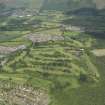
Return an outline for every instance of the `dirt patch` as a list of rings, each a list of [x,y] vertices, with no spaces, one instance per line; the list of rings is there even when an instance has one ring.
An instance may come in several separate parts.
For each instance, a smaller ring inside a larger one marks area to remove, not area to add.
[[[95,56],[102,57],[100,56],[105,56],[105,49],[96,49],[92,50],[92,52]]]
[[[12,47],[4,46],[0,46],[0,54],[8,54],[14,52],[18,50],[22,50],[27,48],[26,47],[25,45],[19,45],[21,46]]]

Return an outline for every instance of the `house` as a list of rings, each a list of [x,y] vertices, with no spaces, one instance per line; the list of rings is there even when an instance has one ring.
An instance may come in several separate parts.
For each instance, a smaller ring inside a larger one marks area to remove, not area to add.
[[[64,40],[64,37],[61,35],[48,35],[44,34],[46,35],[42,34],[31,34],[26,37],[27,38],[33,42],[34,43],[38,43],[51,41]]]

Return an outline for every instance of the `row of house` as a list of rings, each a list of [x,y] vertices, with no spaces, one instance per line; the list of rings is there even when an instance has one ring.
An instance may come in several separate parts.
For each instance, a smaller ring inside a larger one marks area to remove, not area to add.
[[[61,35],[51,35],[37,34],[31,34],[26,37],[34,43],[38,43],[51,41],[64,40],[64,37]]]
[[[23,10],[23,11],[20,9],[16,10],[14,10],[12,14],[12,16],[17,17],[21,17],[19,18],[25,17],[29,17],[33,16],[38,15],[38,11],[36,10],[31,10],[33,11],[29,10]]]
[[[80,32],[84,32],[86,30],[82,27],[81,27],[70,25],[60,25],[61,29],[61,30],[68,31],[73,31]]]

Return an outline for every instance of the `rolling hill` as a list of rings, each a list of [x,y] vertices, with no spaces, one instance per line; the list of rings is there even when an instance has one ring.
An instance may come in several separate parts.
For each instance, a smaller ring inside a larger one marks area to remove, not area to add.
[[[103,105],[105,102],[105,39],[105,17],[104,0],[42,0],[0,0],[0,105],[63,105]],[[42,10],[41,12],[37,12],[37,10]]]

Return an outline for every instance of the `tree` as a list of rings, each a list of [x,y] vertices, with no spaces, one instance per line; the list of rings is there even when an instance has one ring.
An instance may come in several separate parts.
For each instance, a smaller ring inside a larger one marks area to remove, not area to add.
[[[79,80],[82,82],[84,82],[88,81],[88,75],[83,73],[82,73],[81,72]]]

